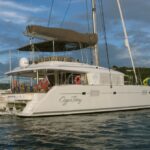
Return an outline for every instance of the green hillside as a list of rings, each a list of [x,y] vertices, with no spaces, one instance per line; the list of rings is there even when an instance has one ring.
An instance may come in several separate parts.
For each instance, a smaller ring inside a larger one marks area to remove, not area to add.
[[[134,74],[133,73],[133,69],[130,67],[121,67],[113,66],[112,69],[119,71],[125,74],[125,80],[128,80],[129,79],[131,84],[134,84],[135,82]],[[143,83],[143,80],[148,77],[150,77],[150,68],[142,68],[138,67],[140,68],[136,68],[137,78],[138,76],[138,81],[139,83]]]
[[[9,89],[10,88],[10,84],[6,83],[0,83],[0,90],[5,89]]]

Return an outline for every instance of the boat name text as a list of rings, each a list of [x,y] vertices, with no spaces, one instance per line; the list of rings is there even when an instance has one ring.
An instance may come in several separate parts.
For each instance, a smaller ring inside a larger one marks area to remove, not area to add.
[[[75,103],[80,104],[82,100],[76,96],[72,96],[69,98],[68,98],[64,96],[62,96],[61,98],[60,96],[59,102],[61,102],[63,106],[67,105],[69,103]]]

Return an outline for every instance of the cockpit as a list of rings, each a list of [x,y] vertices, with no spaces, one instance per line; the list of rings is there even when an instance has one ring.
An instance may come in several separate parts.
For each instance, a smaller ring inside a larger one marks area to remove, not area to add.
[[[21,72],[17,73],[12,76],[11,89],[12,93],[23,93],[36,92],[34,93],[43,92],[48,92],[53,86],[58,85],[69,85],[71,84],[82,85],[80,84],[84,85],[88,84],[87,79],[86,73],[77,72],[65,71],[50,70],[46,70],[40,69],[42,70],[35,70],[37,71],[30,70],[32,71]]]

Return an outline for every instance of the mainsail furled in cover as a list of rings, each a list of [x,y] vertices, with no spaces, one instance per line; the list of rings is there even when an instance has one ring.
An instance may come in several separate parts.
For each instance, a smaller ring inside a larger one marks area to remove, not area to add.
[[[98,39],[97,35],[95,34],[90,34],[86,33],[86,34],[81,33],[71,30],[59,28],[51,28],[39,26],[33,25],[29,26],[27,26],[25,34],[28,36],[36,38],[38,38],[46,40],[47,41],[42,42],[34,43],[35,49],[35,51],[39,51],[52,52],[53,50],[53,48],[55,48],[55,52],[68,51],[75,50],[83,48],[85,48],[93,46],[97,43]],[[25,46],[18,49],[18,50],[23,51],[31,51],[31,45],[27,45]],[[55,43],[55,47],[54,45]]]

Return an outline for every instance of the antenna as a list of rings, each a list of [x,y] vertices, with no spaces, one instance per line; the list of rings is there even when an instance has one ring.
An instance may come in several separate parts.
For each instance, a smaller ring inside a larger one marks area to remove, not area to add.
[[[136,72],[134,63],[131,50],[128,38],[128,34],[127,33],[124,19],[121,7],[120,2],[120,0],[117,0],[117,2],[118,6],[121,19],[123,30],[125,38],[125,46],[127,47],[131,61],[131,63],[132,65],[135,78],[136,84],[138,83]]]

